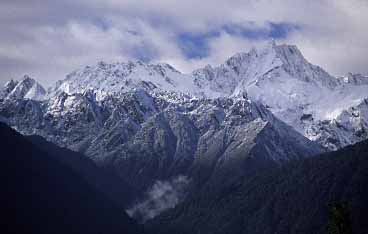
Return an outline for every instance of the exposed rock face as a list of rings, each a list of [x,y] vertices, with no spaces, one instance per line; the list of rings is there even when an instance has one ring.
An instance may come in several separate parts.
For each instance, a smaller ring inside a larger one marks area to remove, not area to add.
[[[226,168],[235,168],[232,174],[242,173],[242,165],[250,158],[272,161],[278,163],[322,152],[320,145],[332,150],[367,138],[367,96],[368,86],[363,76],[351,78],[354,82],[344,82],[330,75],[319,67],[309,63],[295,46],[270,44],[266,47],[235,55],[218,67],[207,66],[190,74],[183,74],[167,64],[150,64],[135,62],[109,64],[101,62],[94,66],[88,66],[71,73],[47,92],[33,79],[26,77],[18,83],[10,82],[4,88],[0,104],[0,120],[6,122],[24,134],[38,134],[59,145],[83,153],[102,165],[112,165],[121,176],[144,190],[156,180],[184,174],[196,176],[201,181],[208,181],[217,173],[227,175]]]
[[[0,98],[3,99],[16,100],[20,99],[24,99],[41,100],[46,93],[45,89],[38,83],[33,79],[28,76],[25,75],[21,81],[15,81],[11,80],[6,83],[2,89]]]
[[[366,119],[362,116],[357,120],[345,122],[349,130],[345,133],[339,130],[335,123],[341,121],[341,115],[350,108],[360,109],[368,95],[368,78],[361,75],[350,74],[344,78],[336,78],[331,76],[320,67],[310,64],[295,46],[270,44],[264,48],[252,50],[248,53],[241,53],[232,57],[223,64],[214,68],[208,66],[193,72],[196,84],[204,90],[208,89],[220,92],[225,96],[236,97],[241,96],[245,91],[249,98],[265,105],[272,113],[311,140],[315,141],[332,151],[345,146],[366,139],[355,126],[357,122],[366,123]],[[367,131],[366,124],[361,124],[358,128]],[[321,126],[330,130],[325,131]]]
[[[284,45],[277,45],[272,42],[263,48],[253,49],[247,53],[238,53],[217,67],[206,66],[189,74],[183,74],[167,64],[146,64],[138,61],[134,62],[108,64],[101,62],[94,66],[87,66],[68,75],[66,79],[55,85],[47,96],[51,97],[61,92],[70,94],[83,93],[89,90],[94,90],[97,101],[109,93],[130,92],[136,89],[143,89],[150,93],[167,92],[174,93],[173,98],[177,96],[185,96],[201,98],[216,98],[220,97],[237,98],[247,94],[247,98],[261,103],[269,109],[276,117],[290,125],[303,135],[312,140],[331,150],[335,150],[349,144],[366,139],[352,123],[347,127],[354,132],[342,133],[334,123],[340,121],[340,116],[350,108],[358,108],[368,96],[368,78],[359,74],[349,74],[345,77],[335,78],[321,68],[310,63],[306,60],[296,46]],[[330,129],[326,132],[320,127]],[[366,119],[362,119],[358,122],[366,122]],[[361,129],[367,130],[364,124]],[[310,116],[307,120],[304,116]]]
[[[0,98],[3,99],[7,97],[9,93],[13,90],[18,83],[18,81],[11,80],[7,82],[4,85],[4,86],[0,92]]]
[[[101,164],[113,165],[122,178],[128,178],[131,183],[139,186],[143,191],[157,179],[163,179],[182,174],[194,174],[203,169],[209,175],[235,163],[240,165],[246,161],[247,157],[255,157],[261,160],[270,160],[280,163],[291,159],[304,157],[319,153],[322,149],[273,116],[268,110],[261,105],[244,98],[191,99],[170,93],[158,93],[150,94],[143,90],[136,90],[131,92],[114,95],[106,95],[97,102],[95,93],[88,91],[82,94],[67,94],[62,92],[45,101],[38,101],[26,99],[19,101],[6,101],[2,103],[0,113],[10,125],[14,126],[24,134],[38,134],[57,144],[83,153]]]

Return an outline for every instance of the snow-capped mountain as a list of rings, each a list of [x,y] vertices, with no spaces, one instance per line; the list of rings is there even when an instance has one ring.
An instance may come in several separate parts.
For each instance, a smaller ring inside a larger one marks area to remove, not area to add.
[[[140,61],[108,64],[103,62],[74,71],[46,91],[41,85],[27,75],[20,81],[9,81],[0,92],[0,120],[26,135],[39,135],[56,144],[84,154],[102,166],[113,170],[138,191],[138,197],[158,180],[168,180],[184,174],[195,181],[194,187],[211,184],[226,183],[251,172],[253,168],[267,164],[279,164],[294,159],[316,155],[328,149],[333,150],[368,138],[368,83],[365,76],[349,74],[345,77],[335,78],[319,67],[309,63],[295,46],[277,45],[273,41],[263,48],[253,49],[249,52],[236,54],[218,67],[207,66],[185,75],[168,64],[147,64]]]
[[[3,90],[1,91],[0,98],[3,99],[26,99],[41,100],[44,96],[46,93],[45,89],[37,82],[33,79],[26,75],[19,81],[20,82],[11,80],[7,82],[4,86]]]
[[[5,83],[3,88],[2,89],[1,91],[0,89],[0,98],[2,99],[7,97],[9,93],[13,90],[18,83],[18,81],[11,80]]]
[[[166,152],[168,162],[174,158],[186,161],[181,155],[205,155],[203,148],[207,150],[211,141],[222,135],[221,144],[216,141],[216,146],[223,145],[218,150],[223,158],[230,143],[238,142],[236,148],[249,140],[248,145],[260,136],[265,128],[276,129],[283,132],[283,139],[295,138],[299,139],[291,145],[297,148],[310,144],[307,140],[298,138],[294,130],[325,147],[333,150],[367,138],[368,125],[367,109],[368,87],[367,76],[349,74],[347,77],[335,78],[319,67],[311,64],[303,56],[296,46],[278,45],[272,42],[263,48],[253,49],[249,52],[236,54],[218,67],[207,66],[185,75],[168,64],[147,64],[140,61],[108,64],[100,61],[96,66],[87,66],[69,74],[46,92],[39,84],[27,76],[19,82],[8,82],[1,93],[0,118],[25,134],[39,134],[59,145],[83,152],[100,162],[113,161],[144,149],[147,154],[159,149],[161,153]],[[285,160],[291,155],[289,147],[288,152],[268,155],[277,161]],[[273,149],[273,152],[285,151],[285,145],[278,149]],[[239,133],[247,129],[257,133]],[[280,129],[288,129],[291,135],[287,136],[286,132]],[[280,120],[289,125],[281,124]],[[250,130],[253,125],[257,128]]]
[[[142,89],[137,89],[124,93],[108,94],[98,97],[93,90],[88,90],[83,93],[68,94],[64,92],[58,92],[50,98],[40,101],[30,99],[14,100],[5,100],[0,106],[0,112],[4,121],[26,135],[35,134],[40,135],[57,144],[83,153],[101,165],[113,167],[122,178],[128,178],[131,183],[143,192],[156,180],[171,178],[182,174],[200,177],[213,175],[231,168],[232,176],[241,175],[243,170],[234,167],[245,164],[251,158],[258,161],[271,161],[280,163],[293,159],[317,154],[323,151],[319,145],[312,142],[275,117],[265,107],[246,98],[219,98],[211,99],[190,97],[170,92],[149,92]]]
[[[51,90],[50,94],[52,97],[55,93],[64,92],[69,94],[82,93],[88,90],[92,90],[99,91],[100,94],[121,92],[125,93],[137,89],[169,91],[184,93],[195,93],[197,88],[192,81],[192,77],[189,75],[184,75],[168,64],[146,64],[140,61],[130,62],[124,63],[118,63],[108,64],[100,61],[96,66],[87,66],[79,70],[77,70],[67,75],[65,80],[59,81]]]
[[[253,49],[247,53],[238,53],[219,66],[215,67],[208,66],[194,71],[190,74],[183,74],[168,64],[146,64],[140,61],[123,63],[108,64],[101,62],[94,66],[87,66],[68,75],[66,79],[57,83],[48,94],[51,97],[60,92],[64,92],[69,94],[82,93],[88,90],[94,90],[98,99],[107,93],[126,92],[141,88],[149,92],[161,92],[166,91],[199,98],[207,98],[228,97],[233,98],[242,97],[245,93],[252,100],[262,103],[281,120],[292,126],[299,132],[311,140],[316,141],[331,151],[367,138],[367,121],[362,114],[361,118],[353,115],[347,116],[345,112],[352,108],[360,108],[364,105],[364,101],[368,96],[368,78],[362,75],[349,73],[346,77],[335,78],[321,68],[310,63],[306,60],[296,46],[284,45],[276,45],[273,40],[263,48]],[[344,125],[339,123],[344,119]]]
[[[278,77],[282,77],[285,84],[288,78],[292,78],[296,81],[303,82],[310,82],[317,86],[322,86],[332,88],[337,85],[337,81],[327,73],[320,68],[312,65],[306,61],[300,52],[295,46],[281,45],[277,46],[273,41],[266,46],[260,49],[253,49],[248,53],[240,53],[235,55],[229,59],[223,64],[214,68],[208,66],[193,72],[195,79],[199,86],[206,87],[223,93],[228,96],[235,96],[247,90],[251,87],[256,87],[268,80],[274,80]]]
[[[215,68],[209,67],[192,72],[197,84],[204,89],[210,89],[218,91],[225,91],[224,96],[236,97],[246,92],[251,99],[262,103],[274,114],[308,138],[330,149],[334,150],[343,146],[365,139],[367,135],[360,133],[367,130],[367,120],[363,117],[346,116],[345,110],[364,105],[365,100],[368,96],[368,78],[361,75],[354,75],[350,74],[344,78],[336,78],[330,75],[321,68],[309,63],[295,46],[283,45],[276,45],[273,41],[264,48],[252,50],[248,53],[241,53],[232,57],[223,64]],[[347,129],[339,129],[341,119],[344,114],[344,124]],[[325,132],[326,127],[331,130]]]

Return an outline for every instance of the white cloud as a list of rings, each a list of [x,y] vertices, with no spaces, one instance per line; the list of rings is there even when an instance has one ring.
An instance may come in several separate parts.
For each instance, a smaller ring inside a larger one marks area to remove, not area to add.
[[[4,0],[0,9],[0,26],[2,30],[0,40],[0,83],[12,77],[17,78],[27,72],[48,85],[63,77],[73,69],[102,60],[111,61],[133,59],[145,54],[155,61],[171,63],[180,70],[189,71],[209,63],[214,65],[222,62],[234,53],[248,50],[253,46],[265,42],[261,40],[253,40],[221,30],[222,26],[234,24],[250,27],[267,27],[269,22],[295,24],[300,28],[279,42],[297,44],[310,61],[323,67],[333,74],[341,74],[349,71],[367,73],[368,49],[368,32],[365,28],[368,21],[368,2],[364,0],[322,0],[318,1],[298,0],[275,1],[271,0],[240,0],[224,1],[204,0],[200,2],[193,0],[181,1],[159,0],[107,0],[50,1],[32,0],[26,1],[14,0]],[[187,59],[175,38],[179,32],[203,33],[218,29],[219,36],[208,38],[208,57]],[[98,20],[103,20],[106,25],[99,25]]]
[[[185,176],[180,175],[170,180],[164,181],[157,180],[153,185],[146,193],[144,199],[138,202],[128,209],[127,208],[127,213],[132,217],[136,219],[141,222],[144,222],[155,217],[161,213],[166,210],[174,207],[184,200],[186,195],[186,191],[191,181]]]

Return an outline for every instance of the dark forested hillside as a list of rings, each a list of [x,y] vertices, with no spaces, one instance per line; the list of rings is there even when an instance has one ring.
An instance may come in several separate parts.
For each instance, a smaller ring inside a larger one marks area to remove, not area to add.
[[[329,205],[335,202],[346,204],[351,220],[353,232],[357,234],[368,233],[368,225],[366,217],[368,216],[368,140],[338,151],[303,160],[291,162],[280,168],[272,167],[265,169],[253,176],[247,176],[236,182],[224,187],[219,192],[209,193],[203,190],[198,195],[175,208],[163,214],[145,225],[155,234],[167,234],[171,233],[180,234],[241,234],[297,234],[321,234],[328,233]]]
[[[36,146],[43,151],[47,153],[58,161],[63,163],[73,169],[77,173],[81,175],[90,184],[94,186],[115,202],[123,206],[129,206],[135,199],[137,194],[137,190],[116,174],[113,168],[105,166],[97,166],[94,161],[82,154],[68,149],[59,147],[52,143],[47,141],[42,137],[35,135],[25,137],[32,142]]]
[[[64,233],[142,233],[140,227],[131,219],[127,215],[122,207],[112,201],[90,184],[76,171],[38,148],[25,138],[4,124],[0,123],[1,172],[1,212],[2,220],[1,233]]]

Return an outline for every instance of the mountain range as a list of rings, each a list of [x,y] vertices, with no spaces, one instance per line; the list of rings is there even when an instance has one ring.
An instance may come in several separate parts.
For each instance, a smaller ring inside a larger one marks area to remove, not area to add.
[[[101,169],[100,175],[114,177],[117,185],[129,191],[126,195],[115,198],[121,191],[116,191],[103,180],[92,185],[108,191],[111,199],[127,208],[139,206],[149,190],[157,184],[172,181],[176,178],[187,178],[188,184],[180,201],[201,192],[203,188],[216,194],[241,178],[252,176],[270,167],[277,168],[291,161],[304,159],[329,151],[334,151],[368,138],[368,77],[357,74],[349,74],[344,77],[334,77],[319,67],[308,62],[296,46],[278,45],[273,41],[261,48],[255,48],[246,53],[238,53],[217,67],[207,66],[184,75],[169,64],[153,64],[137,61],[110,63],[100,62],[96,65],[83,67],[67,75],[65,79],[46,89],[29,75],[18,81],[9,80],[0,92],[0,120],[24,135],[38,135],[59,147],[68,148],[62,155],[77,153],[83,154]],[[74,161],[66,158],[62,159],[90,181],[95,177],[89,172],[78,169],[78,164],[84,164],[83,159]],[[33,137],[36,146],[38,141]]]
[[[149,64],[138,61],[108,64],[100,61],[96,66],[87,66],[68,74],[64,80],[59,81],[47,91],[33,79],[26,75],[21,81],[8,81],[0,93],[0,98],[6,101],[24,99],[44,102],[49,106],[56,105],[65,99],[69,99],[68,103],[76,105],[81,99],[76,96],[88,93],[94,96],[93,105],[97,106],[112,95],[139,92],[143,90],[156,98],[160,98],[170,103],[180,102],[184,100],[194,100],[224,98],[235,100],[244,96],[263,105],[278,118],[309,139],[318,143],[329,150],[334,150],[367,138],[367,104],[368,78],[362,75],[349,73],[346,77],[334,77],[319,67],[311,64],[303,56],[296,46],[284,45],[277,45],[273,41],[264,47],[252,50],[247,53],[239,53],[228,59],[225,63],[215,67],[209,65],[202,69],[196,70],[189,74],[183,74],[168,64]],[[149,100],[142,96],[137,101],[150,108]]]

